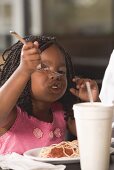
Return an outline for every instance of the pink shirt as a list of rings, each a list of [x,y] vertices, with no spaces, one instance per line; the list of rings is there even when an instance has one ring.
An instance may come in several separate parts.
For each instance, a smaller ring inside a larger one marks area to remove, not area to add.
[[[53,118],[53,122],[51,123],[43,122],[32,116],[30,116],[25,112],[23,112],[18,106],[17,109],[17,117],[13,125],[5,134],[0,137],[0,154],[5,154],[13,152],[18,152],[16,153],[22,154],[26,151],[35,148],[40,148],[38,147],[48,146],[52,144],[61,142],[61,141],[65,140],[66,124],[65,120],[64,119],[64,112],[62,106],[58,103],[52,105]]]

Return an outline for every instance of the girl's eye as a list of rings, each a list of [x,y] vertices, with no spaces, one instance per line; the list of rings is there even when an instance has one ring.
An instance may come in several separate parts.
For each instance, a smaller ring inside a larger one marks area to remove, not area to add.
[[[66,71],[61,70],[57,72],[61,74],[63,75],[66,74]]]

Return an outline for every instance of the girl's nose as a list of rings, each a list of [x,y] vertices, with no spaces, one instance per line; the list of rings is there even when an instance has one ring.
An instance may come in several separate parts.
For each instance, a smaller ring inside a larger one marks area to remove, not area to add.
[[[56,72],[50,72],[48,75],[49,79],[56,80],[60,80],[62,75],[63,74],[60,74]]]

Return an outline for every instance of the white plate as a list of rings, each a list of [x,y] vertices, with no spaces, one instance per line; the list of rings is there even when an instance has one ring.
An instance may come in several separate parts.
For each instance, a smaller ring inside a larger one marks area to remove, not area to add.
[[[39,157],[39,154],[42,148],[37,148],[35,149],[29,150],[24,153],[24,156],[29,158],[35,160],[43,162],[53,163],[56,164],[61,164],[59,163],[64,164],[73,163],[77,163],[81,160],[80,159],[79,157],[71,158],[67,157],[61,158],[45,158]],[[110,154],[114,153],[114,148],[110,147]]]
[[[65,164],[72,163],[76,163],[80,161],[80,158],[79,157],[71,158],[67,157],[61,158],[45,158],[39,157],[39,154],[42,148],[37,148],[35,149],[34,149],[27,151],[23,154],[24,156],[29,158],[35,160],[43,162],[45,162],[57,164]]]

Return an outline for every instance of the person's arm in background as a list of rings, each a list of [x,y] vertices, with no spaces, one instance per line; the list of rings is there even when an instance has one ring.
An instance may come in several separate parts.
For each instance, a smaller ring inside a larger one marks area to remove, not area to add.
[[[111,56],[109,60],[109,63],[105,71],[103,79],[100,93],[99,97],[102,103],[107,104],[105,105],[110,105],[114,104],[114,51],[113,49]],[[112,128],[114,128],[114,115],[113,117],[113,121],[112,119],[113,123],[112,124]]]
[[[102,103],[107,104],[113,104],[114,102],[114,49],[113,51],[110,58],[109,63],[105,71],[105,72],[102,83],[100,94],[99,96]]]

